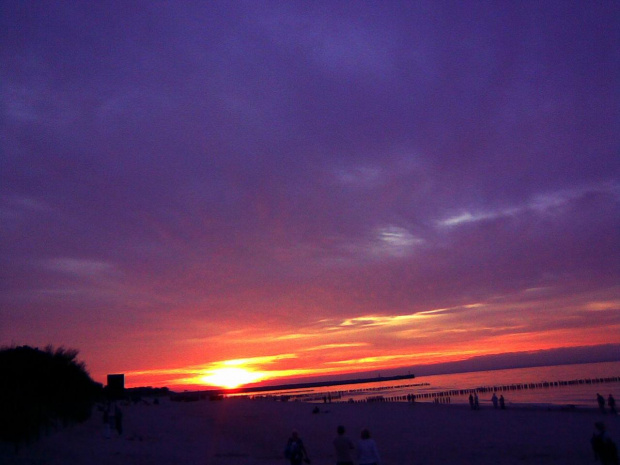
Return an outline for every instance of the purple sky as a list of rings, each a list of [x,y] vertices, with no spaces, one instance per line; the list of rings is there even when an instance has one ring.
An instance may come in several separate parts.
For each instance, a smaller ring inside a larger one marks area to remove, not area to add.
[[[285,376],[302,367],[321,372],[447,361],[467,355],[620,342],[620,5],[617,1],[473,2],[258,2],[248,1],[144,2],[4,1],[0,4],[0,274],[0,344],[63,345],[77,349],[97,378],[111,371],[160,376],[168,384],[184,366],[190,374],[230,360],[251,359],[251,367]]]

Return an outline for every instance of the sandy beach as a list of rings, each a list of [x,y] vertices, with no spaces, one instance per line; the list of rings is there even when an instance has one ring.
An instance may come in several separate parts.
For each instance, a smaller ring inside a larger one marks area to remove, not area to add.
[[[505,411],[489,408],[473,411],[462,405],[449,405],[393,403],[319,404],[320,413],[312,414],[313,404],[267,400],[233,399],[181,403],[164,400],[158,405],[141,404],[124,406],[124,430],[122,436],[105,437],[100,412],[96,412],[88,422],[49,434],[15,455],[10,445],[2,444],[0,451],[0,463],[8,465],[130,464],[141,465],[224,464],[229,465],[252,464],[274,465],[287,463],[283,457],[284,445],[291,431],[297,429],[305,443],[313,463],[317,465],[334,463],[332,444],[337,425],[343,424],[351,438],[356,442],[363,427],[369,428],[378,445],[383,465],[410,464],[422,465],[461,464],[582,464],[595,463],[589,442],[595,421],[604,420],[612,438],[618,443],[620,428],[618,416],[605,415],[594,409],[567,410],[511,406]]]

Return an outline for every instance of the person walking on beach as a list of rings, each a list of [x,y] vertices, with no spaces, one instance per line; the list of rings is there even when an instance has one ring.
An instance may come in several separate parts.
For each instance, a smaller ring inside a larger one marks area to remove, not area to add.
[[[287,444],[285,450],[285,457],[289,460],[291,465],[300,465],[304,462],[306,463],[310,463],[310,460],[302,440],[299,436],[298,431],[293,431],[290,438],[288,439]]]
[[[496,409],[498,408],[498,398],[495,392],[494,392],[491,400],[492,400],[493,407]]]
[[[597,398],[597,403],[598,401],[599,408],[602,413],[605,413],[605,400],[603,396],[598,393],[596,394]]]
[[[474,393],[474,409],[477,410],[479,409],[479,398],[477,394],[478,393]]]
[[[591,439],[591,443],[595,456],[595,460],[600,461],[602,465],[619,465],[617,448],[615,443],[611,439],[607,433],[604,422],[595,422],[595,428],[596,430]]]
[[[123,432],[122,421],[122,413],[121,409],[117,406],[115,406],[115,416],[114,414],[115,422],[115,428],[120,436]]]
[[[608,404],[610,411],[611,414],[616,415],[617,413],[615,406],[615,400],[611,393],[610,395],[609,393],[608,400]]]
[[[370,433],[368,429],[364,429],[361,433],[361,439],[358,444],[357,451],[358,465],[378,465],[380,461],[378,450],[375,441],[370,437]]]
[[[110,430],[113,432],[116,428],[116,414],[118,409],[116,403],[115,403],[110,407],[109,414],[109,420]]]
[[[503,395],[500,395],[499,401],[500,407],[500,409],[505,409],[505,400]]]
[[[104,405],[103,414],[104,436],[106,438],[110,438],[111,433],[110,424],[110,416],[109,414],[110,408],[109,404]]]
[[[469,404],[471,409],[474,410],[474,399],[472,394],[470,392],[469,399]]]
[[[337,426],[337,436],[333,442],[335,450],[336,456],[336,465],[353,465],[353,461],[352,454],[355,448],[353,443],[348,436],[345,435],[345,430],[344,426]]]

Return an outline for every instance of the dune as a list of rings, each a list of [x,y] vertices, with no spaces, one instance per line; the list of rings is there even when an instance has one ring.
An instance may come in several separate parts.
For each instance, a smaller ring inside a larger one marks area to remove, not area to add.
[[[284,464],[283,451],[287,439],[294,428],[299,432],[315,465],[335,463],[331,444],[339,424],[345,425],[349,436],[356,441],[362,428],[369,428],[382,456],[382,465],[413,464],[417,465],[466,464],[487,465],[516,464],[582,464],[595,463],[589,442],[595,421],[604,420],[611,436],[616,442],[620,431],[618,416],[605,415],[593,409],[568,410],[525,407],[511,407],[506,410],[495,410],[488,407],[473,412],[465,405],[386,403],[339,403],[318,405],[320,413],[312,413],[314,404],[237,398],[220,401],[205,401],[181,403],[164,400],[158,405],[123,405],[124,431],[122,436],[106,437],[99,411],[86,423],[50,433],[16,454],[8,443],[0,445],[0,463],[8,465],[36,464],[41,465],[107,465],[111,464],[154,465],[212,464],[217,465]]]

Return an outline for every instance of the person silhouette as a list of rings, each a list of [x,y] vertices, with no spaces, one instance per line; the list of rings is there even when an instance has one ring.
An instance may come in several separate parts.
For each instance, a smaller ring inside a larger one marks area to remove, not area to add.
[[[335,450],[336,456],[336,465],[353,465],[353,460],[352,453],[355,448],[353,443],[348,436],[345,435],[345,430],[344,426],[337,426],[337,436],[333,442]]]
[[[496,409],[498,408],[498,398],[495,392],[494,392],[491,400],[492,400],[493,407]]]
[[[291,465],[301,465],[305,460],[308,464],[310,460],[302,440],[299,436],[298,432],[294,430],[291,435],[287,442],[285,450],[285,457],[289,460]]]
[[[110,405],[106,404],[104,407],[103,411],[103,415],[104,433],[105,438],[110,438],[111,434],[110,419]]]
[[[605,413],[605,400],[603,396],[599,393],[596,394],[596,395],[599,408],[602,413]]]
[[[500,395],[499,401],[500,407],[501,409],[505,409],[505,400],[503,395]]]
[[[604,422],[595,422],[595,430],[596,430],[591,439],[591,445],[595,456],[595,460],[599,460],[602,465],[618,465],[618,455],[616,446],[607,433]]]
[[[123,430],[122,416],[123,414],[120,408],[116,404],[115,409],[115,416],[114,414],[115,428],[120,436],[121,434],[122,436]]]
[[[370,433],[368,429],[364,429],[361,433],[361,439],[358,444],[357,451],[358,465],[378,465],[380,461],[378,450],[375,441],[370,437]]]
[[[611,393],[609,394],[607,402],[610,410],[610,413],[616,415],[617,413],[615,406],[615,400]]]

